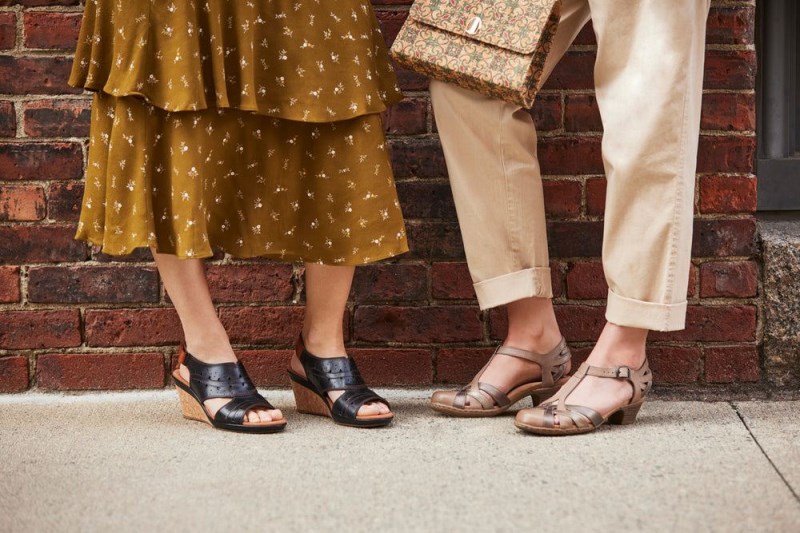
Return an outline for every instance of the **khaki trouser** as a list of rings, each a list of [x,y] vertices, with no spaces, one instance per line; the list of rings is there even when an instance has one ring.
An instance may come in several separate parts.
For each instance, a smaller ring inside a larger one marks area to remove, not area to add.
[[[694,185],[699,134],[706,21],[711,0],[564,0],[561,22],[544,73],[544,82],[584,25],[592,19],[598,42],[595,72],[596,95],[604,128],[602,148],[607,184],[603,249],[603,265],[609,288],[606,320],[619,325],[664,331],[684,329],[692,231]],[[528,297],[552,297],[541,176],[537,156],[537,136],[530,114],[517,106],[434,80],[430,90],[448,168],[470,272],[482,310]],[[548,168],[548,173],[559,174],[559,168]]]

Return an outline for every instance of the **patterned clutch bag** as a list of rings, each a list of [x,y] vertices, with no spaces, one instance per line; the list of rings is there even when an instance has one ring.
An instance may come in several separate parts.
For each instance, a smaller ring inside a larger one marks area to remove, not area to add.
[[[408,18],[398,35],[391,49],[391,54],[399,65],[419,73],[528,108],[532,107],[547,56],[559,21],[562,0],[416,0],[410,10]]]

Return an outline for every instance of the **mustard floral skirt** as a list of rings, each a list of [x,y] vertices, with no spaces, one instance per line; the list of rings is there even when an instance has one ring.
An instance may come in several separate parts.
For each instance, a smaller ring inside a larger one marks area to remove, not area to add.
[[[117,97],[98,92],[94,102],[85,190],[77,237],[99,246],[107,253],[121,256],[145,245],[184,258],[212,257],[214,246],[237,257],[267,256],[282,259],[347,265],[367,263],[403,253],[408,249],[401,210],[398,202],[379,115],[367,115],[340,122],[303,123],[230,109],[169,113],[135,97]]]

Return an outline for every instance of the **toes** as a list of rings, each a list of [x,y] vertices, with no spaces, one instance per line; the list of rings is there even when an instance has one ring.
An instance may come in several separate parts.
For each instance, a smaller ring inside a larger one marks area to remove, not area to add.
[[[372,403],[369,403],[362,406],[358,411],[358,415],[364,416],[368,416],[380,414],[380,410],[379,410],[378,406]]]
[[[283,419],[283,415],[281,410],[277,409],[272,409],[274,410],[268,410],[267,412],[271,419],[271,421]]]
[[[247,420],[250,423],[257,423],[261,420],[257,411],[250,411],[246,414]]]
[[[272,421],[273,419],[269,411],[267,410],[258,410],[258,413],[260,420],[261,423],[267,423]]]

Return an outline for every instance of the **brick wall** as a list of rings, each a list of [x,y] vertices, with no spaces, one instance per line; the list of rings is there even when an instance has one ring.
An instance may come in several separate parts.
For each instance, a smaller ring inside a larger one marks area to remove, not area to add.
[[[0,0],[0,393],[30,389],[57,390],[149,388],[164,386],[181,329],[146,252],[116,261],[72,240],[82,189],[81,179],[89,117],[88,96],[65,85],[81,18],[79,0]],[[660,385],[760,382],[760,270],[754,220],[755,82],[754,1],[714,1],[710,20],[696,209],[697,214],[687,331],[652,335],[651,359]],[[424,79],[403,71],[399,74],[409,98],[388,113],[387,126],[413,251],[397,262],[359,268],[346,321],[349,342],[368,379],[376,385],[424,385],[466,382],[483,363],[505,329],[505,316],[497,310],[480,317],[472,292]],[[533,112],[539,129],[558,313],[564,333],[583,358],[602,326],[605,286],[599,261],[605,184],[600,154],[601,125],[592,90],[593,36],[588,28],[557,68]],[[288,350],[304,314],[298,268],[264,261],[234,261],[220,257],[209,263],[209,276],[222,319],[255,378],[263,385],[284,385]],[[406,0],[374,1],[388,40],[394,38],[410,3]]]

